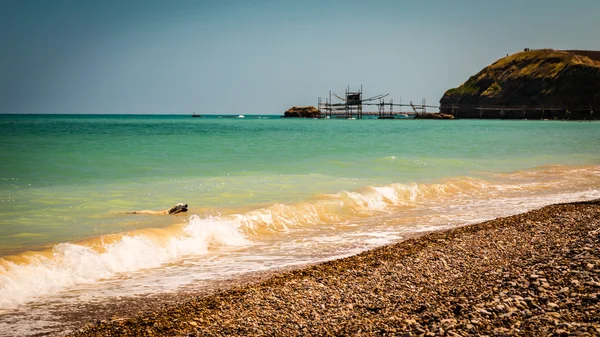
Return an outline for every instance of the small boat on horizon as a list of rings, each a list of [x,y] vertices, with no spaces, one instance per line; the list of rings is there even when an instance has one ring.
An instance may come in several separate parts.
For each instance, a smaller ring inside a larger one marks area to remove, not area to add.
[[[192,117],[202,117],[202,115],[198,114],[196,114],[195,111],[192,115]]]
[[[238,115],[237,117],[238,119],[242,119],[246,117],[243,115]]]

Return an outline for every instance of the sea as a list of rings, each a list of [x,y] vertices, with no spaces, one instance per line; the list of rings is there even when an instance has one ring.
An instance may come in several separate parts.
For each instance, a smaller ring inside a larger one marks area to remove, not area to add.
[[[600,122],[519,120],[307,119],[282,118],[278,115],[205,115],[197,119],[189,115],[13,115],[0,115],[0,336],[60,334],[71,326],[63,314],[98,304],[126,302],[131,299],[197,289],[258,272],[275,271],[350,256],[378,246],[394,243],[418,233],[463,226],[534,209],[550,204],[600,198]],[[140,210],[164,210],[179,202],[189,204],[189,212],[173,215],[128,214]]]

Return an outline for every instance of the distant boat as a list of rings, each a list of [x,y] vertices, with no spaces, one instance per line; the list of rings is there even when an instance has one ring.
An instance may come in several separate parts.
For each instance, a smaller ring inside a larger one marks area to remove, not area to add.
[[[193,117],[202,117],[202,115],[197,114],[194,112],[192,116]]]
[[[239,115],[237,118],[242,119],[246,117],[243,115]]]

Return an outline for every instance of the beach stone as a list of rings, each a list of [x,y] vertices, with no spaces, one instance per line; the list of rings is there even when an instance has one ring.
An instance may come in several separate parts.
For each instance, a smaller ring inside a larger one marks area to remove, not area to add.
[[[118,317],[110,321],[101,320],[72,333],[71,336],[220,336],[280,335],[285,336],[311,335],[318,336],[332,335],[363,336],[396,335],[416,336],[457,335],[519,336],[598,335],[599,291],[596,259],[600,259],[600,236],[587,234],[600,229],[600,201],[549,206],[523,214],[440,232],[431,233],[346,258],[282,272],[266,278],[203,295],[187,295],[175,304],[140,313],[136,311],[129,317]]]

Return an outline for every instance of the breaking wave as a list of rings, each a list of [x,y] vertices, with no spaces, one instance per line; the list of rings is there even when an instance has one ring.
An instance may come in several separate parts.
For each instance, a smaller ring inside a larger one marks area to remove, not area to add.
[[[362,220],[382,216],[404,219],[408,222],[432,223],[446,214],[465,212],[459,208],[443,205],[476,205],[474,216],[486,205],[493,205],[497,208],[515,206],[515,200],[526,200],[536,196],[552,194],[555,198],[544,199],[549,202],[561,201],[569,193],[582,197],[600,197],[600,168],[596,166],[580,168],[552,166],[535,170],[505,174],[489,174],[480,179],[468,177],[452,178],[439,183],[421,184],[403,184],[397,183],[381,186],[368,186],[357,190],[318,195],[310,200],[288,204],[276,203],[244,213],[209,217],[191,216],[186,223],[165,228],[151,228],[124,233],[103,236],[76,243],[61,243],[46,251],[25,253],[0,259],[0,309],[15,307],[43,295],[57,293],[73,285],[91,283],[145,269],[160,267],[165,264],[179,261],[187,256],[201,256],[220,246],[235,247],[248,247],[266,237],[274,238],[296,228],[327,226],[343,233],[348,226]],[[428,214],[435,209],[439,212],[436,218]],[[502,204],[502,200],[511,199],[511,203]],[[421,213],[410,212],[418,208]]]

